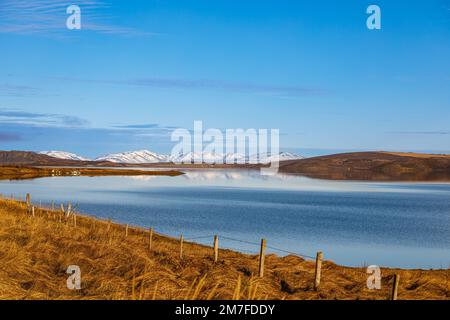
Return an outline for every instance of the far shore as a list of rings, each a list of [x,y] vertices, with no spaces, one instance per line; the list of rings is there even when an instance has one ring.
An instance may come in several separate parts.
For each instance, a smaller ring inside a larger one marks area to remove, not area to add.
[[[308,158],[280,161],[279,166],[279,172],[286,174],[300,175],[316,179],[337,180],[381,181],[399,182],[403,181],[418,182],[450,182],[450,155],[376,151],[335,154]],[[258,169],[268,166],[267,164],[233,164],[185,163],[181,164],[173,163],[119,163],[104,161],[83,161],[59,159],[32,152],[18,151],[0,151],[0,164],[7,167],[0,167],[0,179],[23,179],[59,175],[68,176],[79,175],[83,176],[138,175],[157,175],[174,176],[182,174],[181,170],[190,169]]]
[[[100,176],[178,176],[184,174],[180,171],[174,170],[157,170],[153,171],[128,169],[106,168],[95,168],[79,167],[75,168],[65,167],[45,167],[23,166],[0,166],[0,180],[15,180],[32,179],[48,177],[67,176],[87,176],[91,177]]]

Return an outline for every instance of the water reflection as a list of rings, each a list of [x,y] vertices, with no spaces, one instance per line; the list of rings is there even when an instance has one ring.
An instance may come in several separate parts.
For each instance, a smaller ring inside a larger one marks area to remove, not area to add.
[[[314,179],[305,176],[282,173],[278,173],[270,176],[265,175],[261,175],[259,170],[255,170],[239,169],[235,170],[225,169],[183,169],[184,175],[172,178],[153,176],[125,177],[128,179],[146,182],[152,181],[158,186],[196,187],[205,186],[238,188],[277,189],[289,190],[318,191],[351,192],[407,192],[411,193],[420,192],[449,192],[449,188],[450,184],[445,183],[441,183],[381,182],[347,181]]]
[[[319,250],[325,250],[327,258],[342,264],[359,265],[366,263],[390,266],[434,268],[448,267],[450,262],[450,184],[402,183],[383,183],[317,180],[304,177],[281,174],[273,176],[261,176],[258,170],[215,170],[185,170],[186,174],[178,177],[155,176],[121,177],[59,177],[17,181],[0,181],[0,193],[22,196],[29,192],[36,203],[69,202],[78,204],[80,211],[107,219],[146,227],[153,226],[157,231],[175,236],[183,233],[186,238],[216,234],[258,243],[263,236],[271,245],[291,251],[312,255]],[[221,246],[256,252],[258,248],[221,241]]]

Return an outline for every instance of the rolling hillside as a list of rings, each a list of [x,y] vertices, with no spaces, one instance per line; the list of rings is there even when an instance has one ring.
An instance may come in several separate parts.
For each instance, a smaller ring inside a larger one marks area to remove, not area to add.
[[[375,152],[359,152],[357,153],[347,153],[323,156],[291,161],[285,161],[280,164],[280,171],[286,173],[298,174],[316,178],[339,180],[364,180],[387,181],[450,181],[450,157],[442,155],[426,155],[418,156],[417,154],[399,153]]]
[[[0,151],[0,165],[13,165],[42,166],[115,166],[114,164],[109,162],[103,161],[83,161],[67,159],[62,159],[43,154],[27,151]]]
[[[407,153],[377,152],[359,152],[355,153],[346,153],[294,160],[280,161],[280,172],[285,173],[302,175],[314,178],[337,180],[361,180],[384,181],[450,181],[450,156],[442,155]],[[78,167],[91,166],[96,167],[100,166],[109,167],[160,167],[169,168],[173,167],[198,168],[249,168],[258,169],[262,165],[218,165],[194,164],[176,165],[172,163],[121,163],[105,161],[83,161],[57,158],[42,154],[24,151],[0,151],[0,165],[5,166],[69,166]]]

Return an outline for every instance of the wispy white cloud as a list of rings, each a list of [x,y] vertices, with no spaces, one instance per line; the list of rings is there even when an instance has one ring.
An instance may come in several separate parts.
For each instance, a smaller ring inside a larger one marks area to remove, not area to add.
[[[131,134],[135,137],[139,137],[143,138],[150,137],[169,137],[173,131],[177,127],[171,126],[163,126],[159,124],[153,123],[146,124],[123,124],[113,125],[108,129],[112,132],[121,133]]]
[[[124,129],[152,129],[160,127],[159,126],[159,125],[154,123],[151,123],[147,124],[140,124],[122,125],[116,125],[112,126],[115,128]]]
[[[56,79],[60,81],[66,81],[83,82],[97,84],[122,85],[128,86],[147,87],[173,89],[196,90],[216,90],[232,92],[251,93],[260,93],[291,96],[322,95],[328,92],[323,89],[304,86],[275,85],[267,84],[244,83],[234,82],[226,82],[211,80],[206,80],[176,79],[149,77],[145,78],[120,80],[110,79],[88,79],[69,77],[57,77]]]
[[[0,108],[0,127],[19,128],[29,127],[40,128],[55,128],[71,130],[75,129],[79,130],[95,132],[101,131],[105,134],[118,135],[122,135],[132,137],[169,137],[175,127],[171,126],[163,126],[155,123],[141,124],[115,124],[104,127],[92,127],[88,120],[76,116],[70,115],[49,113],[31,112],[16,109],[4,108]],[[1,137],[0,141],[12,141],[18,137],[3,132],[3,136]]]
[[[31,34],[61,35],[68,32],[66,28],[66,21],[69,15],[66,12],[66,8],[75,3],[70,1],[56,0],[2,0],[0,3],[0,33]],[[116,25],[112,23],[113,17],[108,14],[110,6],[107,2],[99,0],[77,0],[76,3],[81,9],[82,30],[86,30],[110,34],[120,34],[124,35],[137,34],[151,34],[149,33],[142,33],[132,28]]]
[[[445,130],[441,131],[396,131],[388,132],[389,134],[408,135],[450,135],[450,131],[446,131]]]
[[[117,123],[101,127],[93,125],[84,119],[71,115],[46,113],[37,111],[28,111],[17,109],[0,108],[0,144],[3,149],[18,150],[69,150],[87,157],[96,157],[100,154],[107,154],[121,152],[128,149],[133,150],[153,148],[167,150],[171,150],[173,143],[170,138],[171,128],[150,122],[146,124]]]
[[[79,127],[86,126],[89,122],[87,120],[74,116],[69,115],[46,113],[42,113],[28,112],[15,109],[0,108],[0,124],[19,124],[24,125],[43,126],[66,127]]]
[[[0,132],[0,142],[9,142],[20,141],[21,139],[20,135],[16,133],[4,132]]]
[[[21,85],[14,85],[6,83],[7,84],[0,84],[0,96],[13,96],[17,97],[32,96],[36,95],[39,91],[39,89],[34,87]]]

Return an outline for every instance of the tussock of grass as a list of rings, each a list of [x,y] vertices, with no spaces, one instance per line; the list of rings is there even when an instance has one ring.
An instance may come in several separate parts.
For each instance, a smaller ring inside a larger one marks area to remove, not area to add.
[[[220,249],[219,261],[214,263],[213,248],[187,242],[183,246],[183,260],[179,256],[179,240],[153,233],[152,250],[149,249],[149,231],[130,226],[126,237],[125,226],[78,215],[75,228],[73,218],[65,219],[60,212],[36,208],[34,217],[28,214],[25,203],[0,199],[0,299],[188,299],[388,299],[394,272],[400,274],[399,299],[450,299],[449,270],[437,270],[431,271],[382,269],[382,291],[369,291],[366,287],[367,276],[363,268],[350,268],[338,266],[328,261],[323,262],[321,287],[319,292],[313,291],[314,263],[294,256],[280,257],[271,254],[266,257],[266,276],[262,279],[258,277],[258,257]],[[81,291],[72,291],[66,288],[67,277],[66,270],[69,265],[78,265],[81,269]]]

